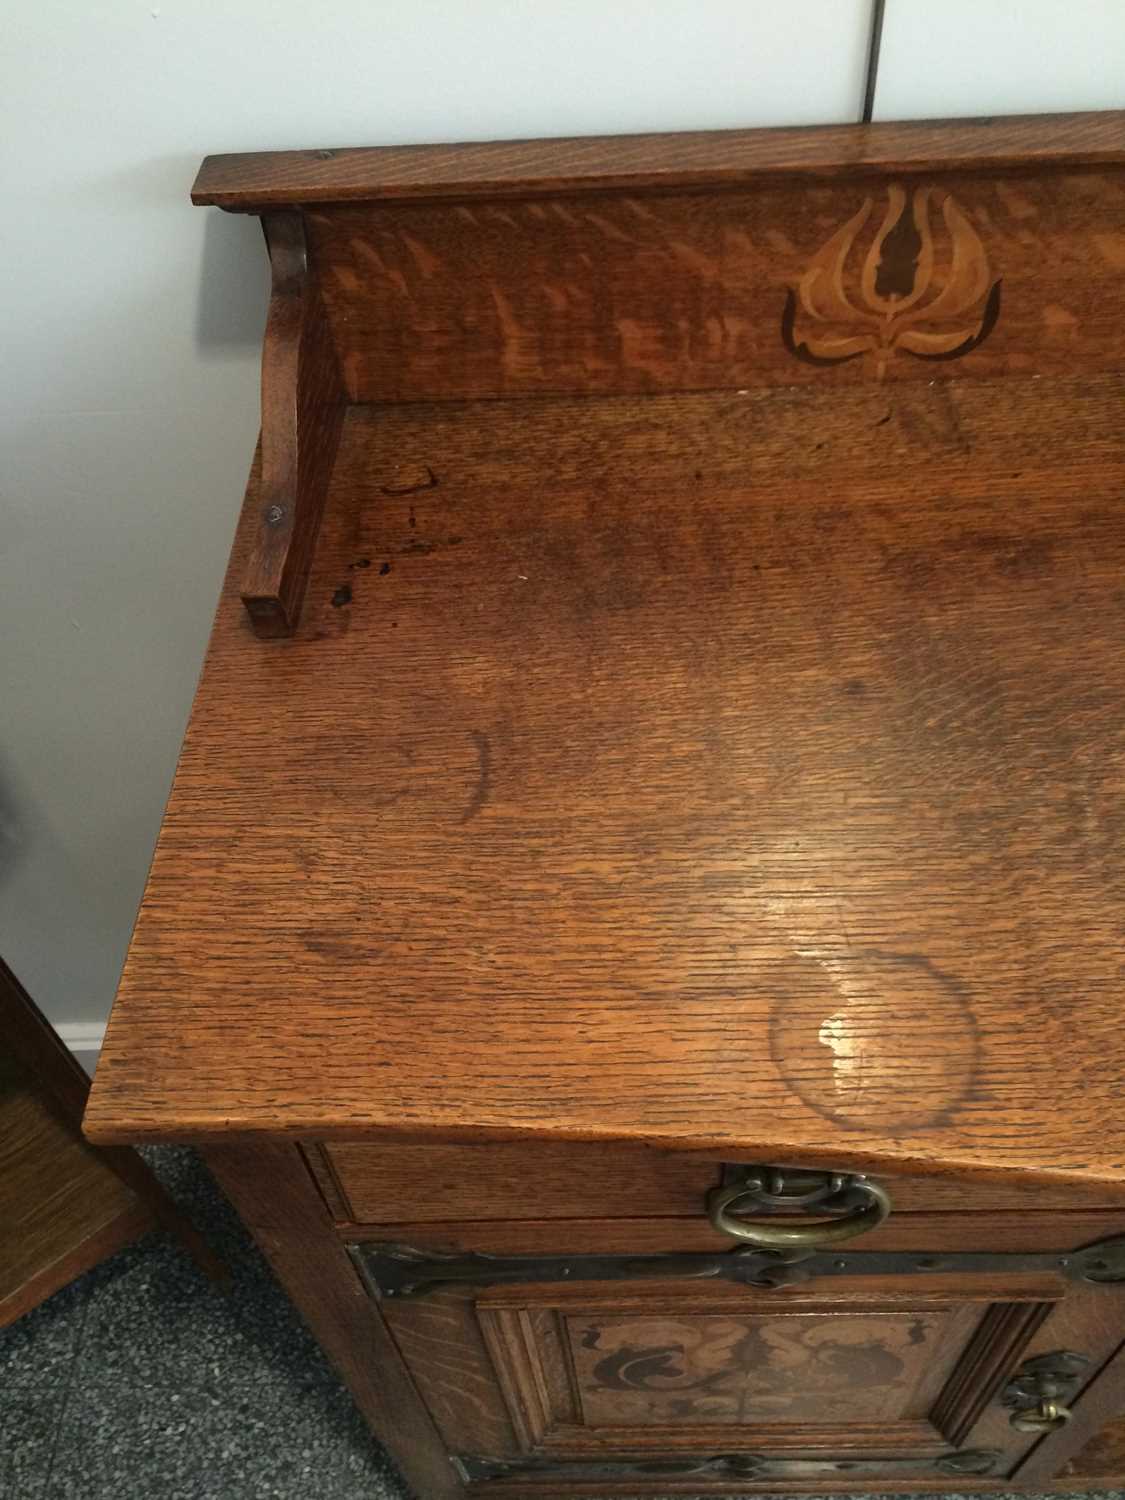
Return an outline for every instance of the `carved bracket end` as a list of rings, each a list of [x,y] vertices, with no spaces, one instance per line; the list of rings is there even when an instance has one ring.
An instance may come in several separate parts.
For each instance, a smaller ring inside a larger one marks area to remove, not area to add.
[[[343,419],[346,400],[332,337],[315,278],[309,266],[303,217],[298,211],[284,211],[262,216],[272,269],[272,291],[263,349],[262,375],[261,500],[257,527],[240,594],[256,634],[264,639],[291,635],[298,622]]]

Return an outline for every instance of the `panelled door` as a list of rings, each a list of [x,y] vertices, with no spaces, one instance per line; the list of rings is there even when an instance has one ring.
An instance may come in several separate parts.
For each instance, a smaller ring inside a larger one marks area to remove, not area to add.
[[[1125,1331],[1122,1292],[1049,1275],[924,1274],[826,1279],[777,1289],[647,1277],[580,1284],[562,1280],[489,1285],[485,1271],[479,1284],[431,1284],[412,1295],[383,1301],[390,1327],[466,1481],[574,1482],[653,1477],[668,1492],[698,1493],[702,1480],[723,1488],[776,1479],[916,1479],[1014,1474],[1024,1456],[1067,1419],[1059,1413],[1110,1357]]]

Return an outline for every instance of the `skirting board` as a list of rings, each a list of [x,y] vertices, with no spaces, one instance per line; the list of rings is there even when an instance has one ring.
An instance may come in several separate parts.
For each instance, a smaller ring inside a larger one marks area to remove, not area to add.
[[[105,1023],[90,1023],[74,1022],[56,1024],[54,1029],[68,1048],[72,1052],[88,1074],[93,1074],[104,1037]]]

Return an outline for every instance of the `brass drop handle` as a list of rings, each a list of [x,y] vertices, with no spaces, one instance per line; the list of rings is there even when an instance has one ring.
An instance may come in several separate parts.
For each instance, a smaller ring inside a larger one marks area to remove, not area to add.
[[[892,1208],[886,1190],[862,1176],[833,1173],[812,1173],[772,1167],[750,1167],[741,1172],[734,1181],[712,1189],[706,1198],[709,1220],[719,1232],[757,1247],[785,1251],[809,1251],[854,1238],[881,1224]],[[810,1210],[837,1216],[809,1222],[754,1219],[734,1211],[740,1204],[773,1214],[785,1209]]]
[[[1068,1407],[1056,1401],[1043,1397],[1035,1407],[1018,1410],[1012,1413],[1010,1420],[1011,1426],[1020,1432],[1043,1432],[1052,1431],[1062,1427],[1072,1419],[1072,1412]]]
[[[1064,1401],[1073,1396],[1090,1361],[1088,1357],[1072,1351],[1056,1351],[1027,1360],[1000,1394],[1002,1403],[1013,1408],[1010,1418],[1010,1425],[1019,1432],[1042,1433],[1058,1430],[1071,1420],[1073,1414]]]

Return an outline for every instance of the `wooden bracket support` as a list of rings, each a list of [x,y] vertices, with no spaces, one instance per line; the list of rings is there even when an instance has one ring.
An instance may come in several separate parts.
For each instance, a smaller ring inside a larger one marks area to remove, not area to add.
[[[258,527],[240,593],[256,634],[264,638],[292,634],[299,616],[344,415],[346,400],[331,334],[314,275],[308,264],[303,216],[298,210],[266,213],[262,220],[272,268],[272,291],[264,340],[262,370],[261,497]]]

